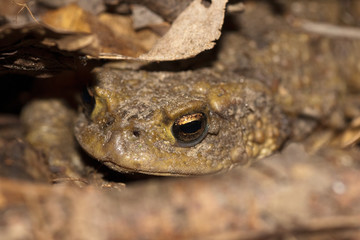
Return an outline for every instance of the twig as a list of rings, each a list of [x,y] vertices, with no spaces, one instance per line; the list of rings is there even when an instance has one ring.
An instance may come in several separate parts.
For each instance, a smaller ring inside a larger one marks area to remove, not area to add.
[[[89,183],[88,181],[82,178],[78,178],[66,177],[61,178],[60,176],[60,178],[56,178],[52,179],[52,182],[55,183],[63,182],[67,181],[72,182],[80,182],[85,184],[88,185]]]
[[[30,9],[28,5],[28,2],[22,3],[16,2],[13,0],[11,0],[13,3],[21,7],[21,8],[18,12],[16,16],[16,21],[17,23],[17,18],[21,11],[22,12],[25,8],[28,11],[31,16],[31,17],[35,22],[39,24],[39,22],[35,17]]]
[[[360,28],[353,27],[339,26],[326,23],[322,23],[314,22],[306,20],[300,20],[295,22],[294,21],[294,25],[299,27],[305,30],[306,31],[323,35],[326,35],[332,37],[338,37],[354,39],[360,39]]]

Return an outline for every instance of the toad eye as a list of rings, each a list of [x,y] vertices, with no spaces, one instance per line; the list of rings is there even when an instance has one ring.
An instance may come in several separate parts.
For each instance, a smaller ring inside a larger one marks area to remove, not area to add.
[[[91,90],[87,87],[83,89],[82,94],[82,102],[84,113],[89,116],[90,116],[93,110],[94,110],[95,104],[95,98]]]
[[[190,147],[195,145],[204,139],[207,133],[208,128],[207,123],[207,116],[203,113],[194,113],[190,114],[184,115],[175,120],[172,126],[171,130],[173,135],[177,141],[177,145],[181,147]]]

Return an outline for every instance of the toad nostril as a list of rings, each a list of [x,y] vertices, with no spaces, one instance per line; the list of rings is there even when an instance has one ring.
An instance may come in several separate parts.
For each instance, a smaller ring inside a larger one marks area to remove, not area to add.
[[[135,137],[139,137],[140,135],[140,131],[136,130],[133,130],[133,134]]]

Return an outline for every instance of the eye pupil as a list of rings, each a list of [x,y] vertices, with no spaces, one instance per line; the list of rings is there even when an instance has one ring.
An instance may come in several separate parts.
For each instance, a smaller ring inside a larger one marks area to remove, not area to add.
[[[188,134],[196,134],[200,129],[201,131],[201,121],[192,121],[192,122],[181,125],[180,124],[180,129],[183,133]]]
[[[205,113],[196,113],[184,115],[175,120],[171,130],[173,135],[177,141],[177,145],[184,147],[190,147],[195,145],[201,141],[206,136],[207,130],[207,119]]]

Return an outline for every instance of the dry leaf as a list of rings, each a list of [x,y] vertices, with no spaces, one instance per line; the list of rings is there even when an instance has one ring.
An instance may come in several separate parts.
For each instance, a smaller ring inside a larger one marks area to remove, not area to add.
[[[116,52],[128,56],[135,57],[147,51],[136,38],[136,34],[132,27],[132,23],[130,17],[108,14],[102,14],[97,17],[88,12],[85,11],[76,4],[69,4],[71,5],[52,11],[48,11],[42,18],[43,23],[55,31],[61,31],[71,32],[73,36],[68,36],[58,40],[54,40],[59,48],[62,50],[71,51],[82,50],[83,53],[91,55],[95,57],[101,52],[111,53]],[[77,33],[90,33],[86,36],[80,35]]]
[[[102,23],[110,28],[114,34],[116,38],[124,38],[125,35],[130,42],[136,45],[140,46],[148,52],[151,48],[160,37],[149,29],[145,29],[138,31],[134,31],[133,23],[129,17],[118,15],[105,13],[98,16],[98,20]]]
[[[87,13],[76,4],[71,4],[67,6],[53,11],[49,11],[42,16],[42,22],[46,25],[58,31],[80,32],[81,33],[91,33],[91,28],[90,24],[89,19],[91,15]]]
[[[138,31],[134,31],[131,16],[124,16],[116,14],[103,13],[96,16],[84,10],[74,3],[58,9],[45,11],[41,18],[41,24],[32,23],[17,27],[13,24],[4,25],[0,27],[0,61],[5,62],[1,65],[3,69],[20,69],[25,72],[27,68],[23,68],[15,64],[14,61],[23,60],[22,62],[36,63],[37,68],[32,67],[31,71],[46,71],[49,66],[42,57],[45,54],[39,54],[35,60],[30,57],[18,56],[20,51],[33,51],[38,48],[39,53],[52,52],[62,53],[68,57],[87,56],[92,59],[125,59],[153,61],[164,61],[186,59],[194,56],[214,46],[216,40],[220,37],[227,0],[217,0],[210,3],[199,0],[194,0],[178,17],[172,24],[167,33],[160,38],[158,33],[168,28],[168,24],[162,24],[154,28],[145,28]],[[60,66],[51,66],[52,70]],[[11,60],[7,57],[11,54]]]
[[[150,26],[154,24],[160,24],[165,21],[158,15],[142,5],[134,4],[133,6],[132,4],[133,22],[134,22],[133,25],[135,29],[140,29],[145,27]]]
[[[196,0],[183,11],[173,23],[170,29],[155,45],[149,52],[138,57],[137,59],[152,61],[166,61],[190,58],[206,50],[213,48],[215,41],[219,38],[221,34],[220,30],[223,23],[227,0],[222,0],[212,1],[211,6],[205,6],[201,0]],[[99,58],[110,59],[129,59],[128,57],[115,54],[108,54],[102,53]]]

